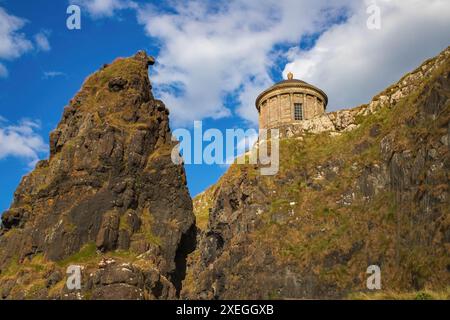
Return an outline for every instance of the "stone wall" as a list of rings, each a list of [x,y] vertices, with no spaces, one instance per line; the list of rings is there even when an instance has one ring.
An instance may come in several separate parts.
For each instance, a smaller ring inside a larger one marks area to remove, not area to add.
[[[303,107],[303,120],[314,118],[325,112],[324,100],[318,93],[311,89],[298,87],[293,87],[291,88],[281,88],[272,91],[260,100],[259,107],[259,120],[260,128],[274,128],[300,122],[294,118],[294,104],[301,103]]]
[[[313,133],[330,132],[330,135],[338,135],[342,132],[350,131],[358,127],[356,120],[356,116],[366,116],[377,112],[384,107],[389,107],[394,105],[399,101],[414,91],[416,91],[423,82],[423,79],[431,76],[435,70],[442,66],[447,60],[450,55],[450,46],[438,56],[423,63],[420,67],[406,75],[395,84],[391,86],[374,97],[370,103],[356,108],[345,110],[341,110],[320,115],[321,106],[316,109],[315,117],[309,114],[304,121],[282,124],[277,127],[280,129],[280,138],[286,138],[301,135],[305,133]]]

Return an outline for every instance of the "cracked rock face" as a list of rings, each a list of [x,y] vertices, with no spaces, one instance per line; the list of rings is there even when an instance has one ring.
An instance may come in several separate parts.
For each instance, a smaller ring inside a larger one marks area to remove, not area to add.
[[[118,59],[87,78],[81,89],[65,108],[60,123],[50,135],[50,159],[39,162],[34,170],[23,178],[15,193],[13,205],[3,214],[0,241],[0,286],[3,290],[2,298],[38,297],[43,298],[117,298],[130,299],[175,297],[181,280],[176,278],[184,275],[182,260],[190,249],[191,238],[183,235],[191,233],[195,222],[183,166],[173,164],[170,156],[173,144],[169,127],[169,113],[162,102],[154,99],[148,77],[148,67],[155,61],[144,52],[139,52],[134,57]],[[81,291],[75,293],[63,291],[65,267],[72,264],[83,265],[84,284]],[[105,269],[99,269],[99,260],[110,256],[118,263]],[[36,265],[42,265],[37,272],[27,272]],[[122,262],[132,263],[129,267],[119,267]],[[50,275],[52,280],[44,283]]]

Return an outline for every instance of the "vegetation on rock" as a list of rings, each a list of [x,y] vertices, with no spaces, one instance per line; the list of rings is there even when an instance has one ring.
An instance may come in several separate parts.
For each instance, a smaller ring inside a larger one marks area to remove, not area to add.
[[[403,299],[447,298],[450,279],[450,223],[448,191],[449,179],[450,52],[448,48],[437,57],[427,61],[420,67],[374,98],[371,103],[353,109],[336,112],[304,122],[301,126],[282,128],[283,139],[280,145],[280,172],[274,176],[260,176],[255,165],[233,165],[217,184],[194,200],[194,212],[204,221],[205,212],[210,212],[209,219],[202,231],[197,249],[189,259],[188,270],[182,293],[185,298],[250,299],[370,298]],[[382,271],[382,291],[373,294],[366,288],[366,268],[371,265],[379,265]],[[205,201],[206,194],[211,198]]]
[[[118,59],[90,76],[65,109],[60,123],[50,136],[50,158],[38,163],[33,171],[22,179],[10,209],[3,214],[0,232],[0,299],[226,299],[294,299],[327,298],[360,299],[448,299],[450,278],[450,223],[448,189],[449,185],[450,47],[438,56],[430,60],[375,97],[369,104],[346,110],[342,110],[304,121],[299,125],[281,128],[280,169],[276,176],[261,176],[258,165],[233,165],[217,183],[191,201],[187,188],[184,167],[171,162],[172,143],[167,110],[162,102],[153,98],[147,68],[155,61],[142,51],[129,58]],[[72,291],[65,286],[67,266],[75,264],[82,267],[82,289]],[[382,290],[373,293],[366,288],[367,268],[376,264],[382,269]]]
[[[0,278],[1,298],[70,298],[114,299],[175,298],[181,280],[173,275],[180,275],[180,251],[189,250],[185,242],[191,240],[185,236],[195,227],[195,221],[183,167],[172,163],[170,154],[173,144],[169,127],[168,111],[162,102],[153,98],[147,68],[155,61],[144,52],[138,52],[134,57],[118,59],[87,78],[81,89],[65,109],[59,125],[50,135],[50,159],[39,162],[31,173],[23,178],[16,192],[11,208],[2,215],[2,227],[0,233]],[[82,266],[83,288],[76,292],[69,292],[62,282],[66,277],[66,267],[73,264]]]

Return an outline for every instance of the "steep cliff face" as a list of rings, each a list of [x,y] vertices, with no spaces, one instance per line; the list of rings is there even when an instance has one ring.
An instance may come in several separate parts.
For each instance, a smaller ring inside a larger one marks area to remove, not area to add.
[[[178,292],[184,273],[186,255],[193,247],[195,239],[195,220],[192,209],[192,203],[187,189],[184,168],[173,164],[170,157],[172,146],[167,110],[162,102],[153,98],[147,69],[155,60],[141,51],[134,56],[114,61],[89,77],[67,107],[57,128],[50,134],[50,159],[39,162],[32,172],[23,178],[15,193],[13,205],[2,216],[2,225],[0,236],[0,298],[175,298]],[[73,264],[82,266],[82,290],[69,292],[65,289],[66,267]]]
[[[261,176],[256,165],[233,165],[217,184],[193,201],[196,211],[203,218],[209,209],[208,224],[199,235],[197,250],[189,257],[188,270],[182,293],[182,297],[207,299],[248,298],[337,298],[360,297],[367,293],[366,282],[368,265],[378,265],[381,269],[382,290],[377,297],[403,295],[414,299],[416,291],[427,290],[443,293],[443,297],[449,298],[450,268],[450,222],[448,190],[449,186],[450,49],[448,48],[437,57],[426,62],[420,67],[377,96],[367,105],[328,114],[305,122],[299,126],[282,128],[282,139],[280,145],[280,172],[274,176]]]
[[[147,69],[154,61],[142,51],[130,58],[116,60],[88,78],[79,92],[65,109],[61,122],[50,137],[50,158],[38,163],[35,169],[21,180],[10,209],[3,213],[0,234],[0,298],[111,299],[167,299],[180,297],[193,299],[260,298],[344,298],[360,297],[366,293],[367,266],[377,265],[381,268],[382,290],[380,296],[405,294],[413,298],[418,290],[442,293],[441,297],[449,298],[450,268],[450,223],[448,189],[449,185],[450,49],[446,49],[373,99],[369,104],[352,109],[335,112],[281,130],[280,169],[276,176],[261,176],[259,167],[254,165],[232,165],[220,181],[194,200],[198,229],[196,225],[183,167],[173,164],[170,157],[172,146],[167,110],[162,102],[153,98]],[[68,290],[66,286],[66,269],[73,264],[82,269],[81,290]]]

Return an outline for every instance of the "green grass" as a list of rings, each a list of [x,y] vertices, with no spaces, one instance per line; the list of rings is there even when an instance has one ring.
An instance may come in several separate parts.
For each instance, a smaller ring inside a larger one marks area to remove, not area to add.
[[[122,250],[117,250],[113,251],[109,251],[103,255],[112,258],[126,259],[129,263],[130,262],[134,261],[137,256],[136,254],[130,251]]]
[[[131,227],[128,222],[128,214],[126,213],[121,216],[120,217],[119,226],[119,230],[129,231],[127,232],[131,233]]]
[[[154,235],[152,231],[153,223],[153,217],[151,214],[149,209],[144,209],[140,217],[142,222],[141,228],[139,233],[143,234],[143,235],[145,239],[148,243],[157,245],[161,245],[161,239],[155,235]]]
[[[57,262],[58,266],[64,267],[70,264],[88,262],[92,260],[93,258],[97,257],[97,249],[95,243],[91,242],[90,242],[86,244],[85,244],[78,252],[62,260]]]
[[[12,276],[16,274],[20,270],[21,266],[21,264],[19,264],[19,260],[18,256],[14,256],[7,265],[4,270],[2,270],[1,276],[4,277]]]
[[[382,290],[373,292],[359,292],[353,293],[348,296],[348,299],[355,300],[450,300],[450,288],[447,288],[447,290],[439,291],[428,290],[407,292],[386,291]]]

